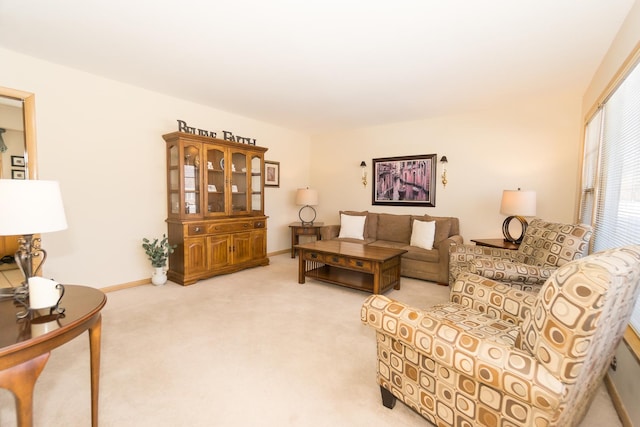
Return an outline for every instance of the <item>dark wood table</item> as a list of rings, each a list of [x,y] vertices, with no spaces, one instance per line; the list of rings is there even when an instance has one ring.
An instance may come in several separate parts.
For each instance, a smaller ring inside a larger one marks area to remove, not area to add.
[[[24,310],[23,306],[19,305],[11,298],[0,298],[0,387],[10,390],[15,397],[18,427],[27,427],[33,425],[33,392],[35,384],[49,357],[50,351],[68,342],[85,331],[89,330],[91,383],[92,427],[98,427],[98,409],[101,333],[101,310],[106,303],[106,295],[100,290],[85,286],[65,285],[65,293],[59,305],[65,309],[64,314],[50,314],[48,309],[33,311],[27,319],[17,319],[16,314]]]
[[[299,271],[298,280],[301,284],[305,283],[305,276],[323,281],[369,292],[376,294],[382,293],[391,288],[400,289],[401,255],[407,252],[406,250],[371,246],[357,243],[343,242],[335,240],[325,240],[295,246],[299,255]]]
[[[311,225],[307,224],[304,225],[300,222],[294,222],[289,225],[291,232],[291,258],[295,258],[296,251],[295,250],[295,246],[299,244],[299,236],[303,235],[310,236],[315,236],[317,241],[321,240],[321,227],[325,224],[321,222],[315,222]]]
[[[517,250],[520,245],[507,241],[503,239],[499,238],[500,239],[471,239],[476,245],[502,249]]]

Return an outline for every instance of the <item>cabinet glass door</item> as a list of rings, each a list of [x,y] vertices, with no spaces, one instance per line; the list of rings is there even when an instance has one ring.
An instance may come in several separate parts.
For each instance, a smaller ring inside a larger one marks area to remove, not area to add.
[[[200,183],[200,171],[201,151],[199,145],[185,145],[183,159],[183,180],[184,202],[184,213],[187,215],[197,215],[201,214]]]
[[[222,215],[226,213],[226,188],[225,169],[231,165],[225,165],[225,153],[222,148],[207,148],[206,153],[206,165],[202,166],[206,168],[206,202],[206,212],[207,216],[211,216]]]
[[[168,151],[167,155],[168,163],[168,184],[167,182],[168,190],[168,210],[169,216],[180,216],[181,211],[180,208],[180,192],[179,169],[180,165],[179,158],[179,148],[177,144],[168,145]]]
[[[251,159],[251,207],[252,211],[257,212],[263,212],[263,189],[262,172],[263,164],[261,156],[253,155]]]
[[[231,151],[231,158],[232,162],[231,169],[231,208],[232,214],[248,213],[250,208],[249,203],[249,196],[250,186],[248,177],[249,177],[251,165],[249,161],[249,156],[244,152]]]

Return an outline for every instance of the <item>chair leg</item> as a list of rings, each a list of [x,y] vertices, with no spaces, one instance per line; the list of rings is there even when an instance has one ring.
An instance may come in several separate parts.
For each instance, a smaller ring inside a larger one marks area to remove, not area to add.
[[[390,409],[393,409],[396,403],[396,398],[390,391],[385,388],[381,386],[380,385],[380,389],[382,397],[382,402],[384,406]]]

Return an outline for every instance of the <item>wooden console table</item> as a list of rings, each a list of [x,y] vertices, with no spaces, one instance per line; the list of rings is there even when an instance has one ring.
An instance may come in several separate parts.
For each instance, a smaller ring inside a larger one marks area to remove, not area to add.
[[[298,280],[301,284],[305,283],[305,276],[319,280],[377,294],[382,293],[391,288],[400,289],[401,255],[407,252],[406,250],[379,247],[333,240],[328,240],[304,244],[296,246],[299,256],[299,265]]]
[[[291,232],[291,258],[295,258],[295,246],[299,244],[299,236],[303,235],[310,236],[315,236],[317,241],[321,240],[321,227],[325,224],[321,222],[315,222],[311,225],[304,225],[300,222],[294,222],[289,225]]]
[[[10,390],[16,398],[17,423],[19,427],[30,427],[33,423],[33,392],[35,384],[49,357],[50,351],[66,343],[84,332],[89,330],[91,383],[92,426],[98,427],[98,410],[101,333],[101,310],[106,303],[106,295],[98,289],[84,286],[65,285],[65,293],[60,303],[65,310],[63,315],[48,315],[49,310],[38,310],[26,319],[17,319],[16,314],[25,308],[17,305],[11,297],[0,299],[0,387]]]

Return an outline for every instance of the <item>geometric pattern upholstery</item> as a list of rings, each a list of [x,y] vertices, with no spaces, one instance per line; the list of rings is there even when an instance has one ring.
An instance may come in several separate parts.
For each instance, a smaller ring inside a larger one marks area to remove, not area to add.
[[[558,267],[587,254],[588,246],[592,231],[591,227],[585,224],[567,224],[547,222],[540,219],[534,219],[528,227],[518,250],[521,257],[521,262],[525,264],[543,267]]]
[[[451,302],[422,310],[380,295],[371,295],[362,305],[361,320],[375,329],[378,355],[377,376],[385,405],[397,398],[434,424],[440,426],[572,426],[580,422],[598,386],[621,339],[640,289],[640,245],[603,251],[566,264],[556,270],[538,293],[534,294],[467,272],[461,273],[451,288]]]
[[[592,232],[591,226],[583,224],[568,224],[547,222],[540,219],[534,219],[525,231],[522,242],[517,251],[482,247],[475,245],[455,245],[450,248],[450,262],[449,281],[451,285],[461,271],[468,271],[492,279],[510,284],[518,289],[538,292],[541,286],[551,275],[555,269],[569,262],[580,258],[586,255]]]

